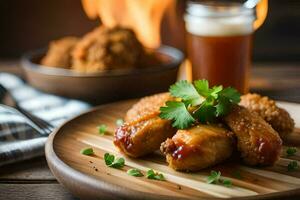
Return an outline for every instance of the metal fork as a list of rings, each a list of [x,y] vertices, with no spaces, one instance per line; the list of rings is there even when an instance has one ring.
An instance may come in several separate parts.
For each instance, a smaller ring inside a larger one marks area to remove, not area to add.
[[[46,121],[32,114],[20,107],[18,103],[15,99],[10,93],[7,89],[0,84],[0,100],[4,99],[10,102],[10,103],[12,107],[5,105],[9,108],[19,112],[22,116],[26,118],[29,124],[37,131],[41,134],[44,135],[48,135],[53,131],[55,127]]]

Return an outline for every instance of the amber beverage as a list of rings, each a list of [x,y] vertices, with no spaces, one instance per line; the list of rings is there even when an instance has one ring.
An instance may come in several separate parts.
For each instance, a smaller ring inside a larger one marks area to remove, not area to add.
[[[240,4],[225,4],[209,3],[205,4],[193,3],[189,3],[187,10],[187,14],[185,17],[187,32],[187,46],[188,58],[192,65],[192,79],[208,79],[211,85],[222,85],[225,87],[231,86],[236,88],[242,93],[247,93],[249,89],[249,72],[251,61],[252,40],[254,16],[253,10],[245,8]]]

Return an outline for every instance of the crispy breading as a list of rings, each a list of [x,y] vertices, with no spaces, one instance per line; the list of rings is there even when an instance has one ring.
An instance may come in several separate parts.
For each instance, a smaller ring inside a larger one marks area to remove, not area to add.
[[[234,148],[234,140],[233,133],[226,129],[215,125],[200,125],[193,127],[186,130],[178,130],[176,134],[171,139],[167,139],[161,146],[161,151],[166,155],[166,159],[170,167],[176,170],[185,171],[196,171],[212,166],[221,162],[225,160],[230,157]]]
[[[172,126],[170,120],[164,120],[159,117],[159,108],[165,104],[171,97],[168,93],[162,93],[143,98],[135,104],[132,107],[127,113],[125,117],[125,122],[122,126],[117,129],[115,133],[114,144],[118,147],[120,151],[132,157],[138,157],[146,155],[155,151],[159,149],[161,143],[165,141],[167,138],[171,137],[175,134],[176,130]]]
[[[256,94],[249,94],[243,95],[241,98],[240,106],[241,105],[245,107],[252,112],[254,112],[257,114],[270,124],[279,134],[282,139],[285,139],[289,134],[293,132],[295,124],[293,120],[287,111],[277,106],[275,101],[265,96],[263,96]]]
[[[50,43],[48,51],[41,61],[41,64],[46,66],[62,68],[70,68],[71,66],[71,53],[74,47],[77,43],[79,39],[75,37],[65,37],[58,40],[53,41]]]
[[[233,107],[231,112],[226,116],[224,118],[225,122],[231,129],[237,138],[237,145],[242,157],[244,162],[249,165],[273,165],[278,159],[281,151],[282,143],[278,133],[262,118],[254,112],[251,112],[246,108],[237,105]]]
[[[124,123],[121,127],[118,128],[115,133],[114,143],[117,148],[122,152],[132,157],[140,157],[146,155],[155,151],[159,149],[161,143],[165,141],[167,138],[171,137],[175,134],[176,130],[171,126],[171,122],[167,120],[164,120],[158,117],[157,113],[149,113],[132,121]]]
[[[93,31],[86,34],[78,43],[75,47],[72,54],[73,58],[73,64],[72,69],[82,72],[100,72],[105,70],[114,69],[118,69],[135,68],[139,60],[144,53],[143,47],[136,37],[135,33],[131,29],[123,28],[119,27],[109,28],[103,26],[93,30]]]
[[[165,102],[169,101],[173,99],[169,93],[159,93],[161,94],[156,94],[151,96],[147,96],[142,98],[136,103],[132,106],[132,108],[128,110],[125,117],[125,121],[130,121],[141,116],[142,116],[147,113],[151,113],[154,112],[159,113],[159,111],[160,107],[165,105]]]

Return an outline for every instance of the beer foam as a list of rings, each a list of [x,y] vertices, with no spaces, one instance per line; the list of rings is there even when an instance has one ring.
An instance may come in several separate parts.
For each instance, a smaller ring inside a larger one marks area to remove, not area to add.
[[[186,27],[187,31],[192,34],[202,36],[229,36],[244,35],[252,33],[254,31],[253,27],[254,17],[252,16],[237,16],[217,18],[209,17],[200,17],[188,15],[185,16]]]

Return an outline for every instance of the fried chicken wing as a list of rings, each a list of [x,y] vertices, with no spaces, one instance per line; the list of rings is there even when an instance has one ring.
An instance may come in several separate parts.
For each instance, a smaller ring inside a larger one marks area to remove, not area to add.
[[[274,101],[265,96],[261,96],[257,94],[249,94],[243,95],[241,98],[240,106],[241,105],[245,107],[252,112],[254,112],[264,119],[267,122],[277,131],[282,139],[285,139],[289,134],[293,132],[295,124],[293,120],[287,111],[283,109],[278,107]]]
[[[127,113],[125,119],[126,122],[120,127],[116,130],[115,134],[114,143],[122,152],[132,157],[139,157],[153,152],[159,149],[161,143],[167,139],[175,134],[176,130],[172,126],[170,120],[164,120],[159,117],[159,108],[164,105],[167,100],[171,99],[171,96],[167,93],[159,94],[143,98],[132,107]]]
[[[171,122],[167,120],[160,119],[156,113],[151,113],[153,114],[148,114],[131,121],[124,124],[116,130],[114,141],[115,146],[119,147],[119,150],[128,155],[132,157],[140,157],[153,152],[159,149],[161,143],[167,139],[167,138],[171,137],[175,134],[176,130],[171,126]]]
[[[71,66],[71,53],[74,47],[77,43],[79,39],[75,37],[65,37],[58,40],[52,41],[49,46],[49,49],[45,57],[41,60],[41,64],[46,66],[55,67],[66,68],[70,68]]]
[[[225,160],[231,156],[234,146],[234,140],[233,133],[227,130],[216,125],[199,125],[186,130],[178,130],[176,134],[171,139],[167,139],[161,146],[161,151],[166,155],[166,159],[170,167],[176,170],[185,171],[196,171],[208,167],[212,166]]]
[[[277,132],[263,119],[255,113],[251,112],[247,109],[241,106],[234,106],[231,111],[224,119],[226,123],[236,135],[237,139],[238,150],[240,151],[244,162],[249,165],[272,165],[276,162],[279,157],[281,150],[282,142]]]
[[[159,111],[160,107],[164,105],[165,103],[166,102],[173,99],[169,93],[159,93],[161,94],[157,94],[150,96],[145,97],[140,99],[137,103],[133,105],[131,109],[128,110],[125,117],[125,121],[130,121],[138,117],[145,115],[146,113],[150,113],[154,112],[159,113]]]

